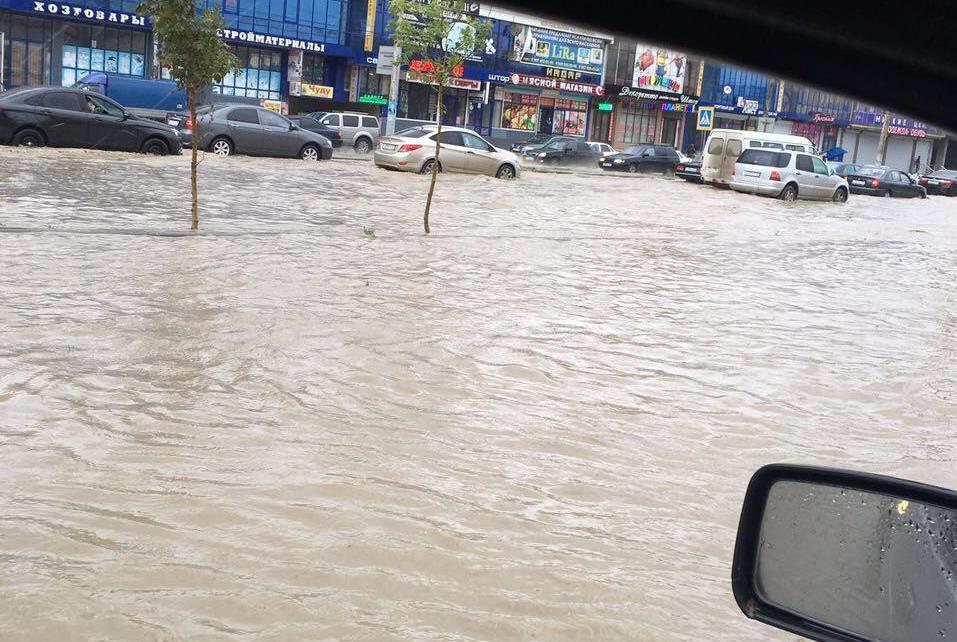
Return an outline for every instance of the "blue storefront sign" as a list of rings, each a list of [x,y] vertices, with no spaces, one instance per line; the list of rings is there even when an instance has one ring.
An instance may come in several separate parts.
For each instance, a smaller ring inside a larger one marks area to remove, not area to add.
[[[48,2],[37,0],[10,0],[6,2],[0,1],[0,7],[8,7],[13,10],[27,12],[47,17],[58,17],[81,21],[105,24],[115,26],[141,27],[145,28],[150,26],[150,22],[147,17],[132,13],[107,9],[99,9],[59,2]]]

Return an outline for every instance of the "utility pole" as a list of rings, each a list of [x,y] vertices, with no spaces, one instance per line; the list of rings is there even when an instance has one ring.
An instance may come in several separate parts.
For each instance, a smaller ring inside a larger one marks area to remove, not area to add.
[[[397,107],[401,67],[400,62],[402,54],[400,46],[395,46],[392,64],[387,121],[386,126],[386,136],[394,135],[396,127]]]
[[[0,32],[0,93],[4,92],[4,65],[5,61],[4,57],[5,49],[5,33]]]
[[[880,166],[884,164],[885,156],[885,149],[888,133],[888,127],[890,119],[890,112],[885,111],[883,115],[883,121],[878,146],[876,157],[876,164]]]

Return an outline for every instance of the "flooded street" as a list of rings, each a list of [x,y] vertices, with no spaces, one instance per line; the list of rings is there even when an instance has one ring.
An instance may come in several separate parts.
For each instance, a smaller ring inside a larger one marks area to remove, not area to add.
[[[527,173],[518,181],[442,174],[428,238],[420,230],[427,179],[375,169],[370,162],[207,158],[200,167],[204,209],[200,235],[189,235],[187,158],[0,147],[0,640],[356,640],[371,641],[794,640],[741,616],[730,591],[730,565],[740,505],[750,474],[762,464],[781,461],[856,468],[957,488],[957,200],[852,198],[846,206],[803,202],[793,205],[659,178]]]

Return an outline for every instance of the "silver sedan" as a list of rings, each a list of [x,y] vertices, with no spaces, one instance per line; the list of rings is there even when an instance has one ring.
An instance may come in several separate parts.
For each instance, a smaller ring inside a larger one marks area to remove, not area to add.
[[[443,127],[438,162],[440,171],[449,171],[482,174],[505,179],[517,178],[520,174],[521,166],[518,156],[511,152],[496,148],[471,130],[455,127]],[[435,162],[437,126],[427,125],[406,130],[391,136],[382,138],[374,155],[374,161],[377,166],[396,170],[423,173],[430,173]]]

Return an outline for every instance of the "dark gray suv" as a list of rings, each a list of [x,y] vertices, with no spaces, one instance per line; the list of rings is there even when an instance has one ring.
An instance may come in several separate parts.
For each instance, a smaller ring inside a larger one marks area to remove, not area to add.
[[[236,154],[301,158],[305,160],[329,160],[332,156],[332,145],[328,138],[300,127],[278,113],[252,105],[230,104],[216,106],[198,115],[195,131],[199,137],[198,147],[221,156]],[[184,133],[184,141],[188,141],[190,136]]]

